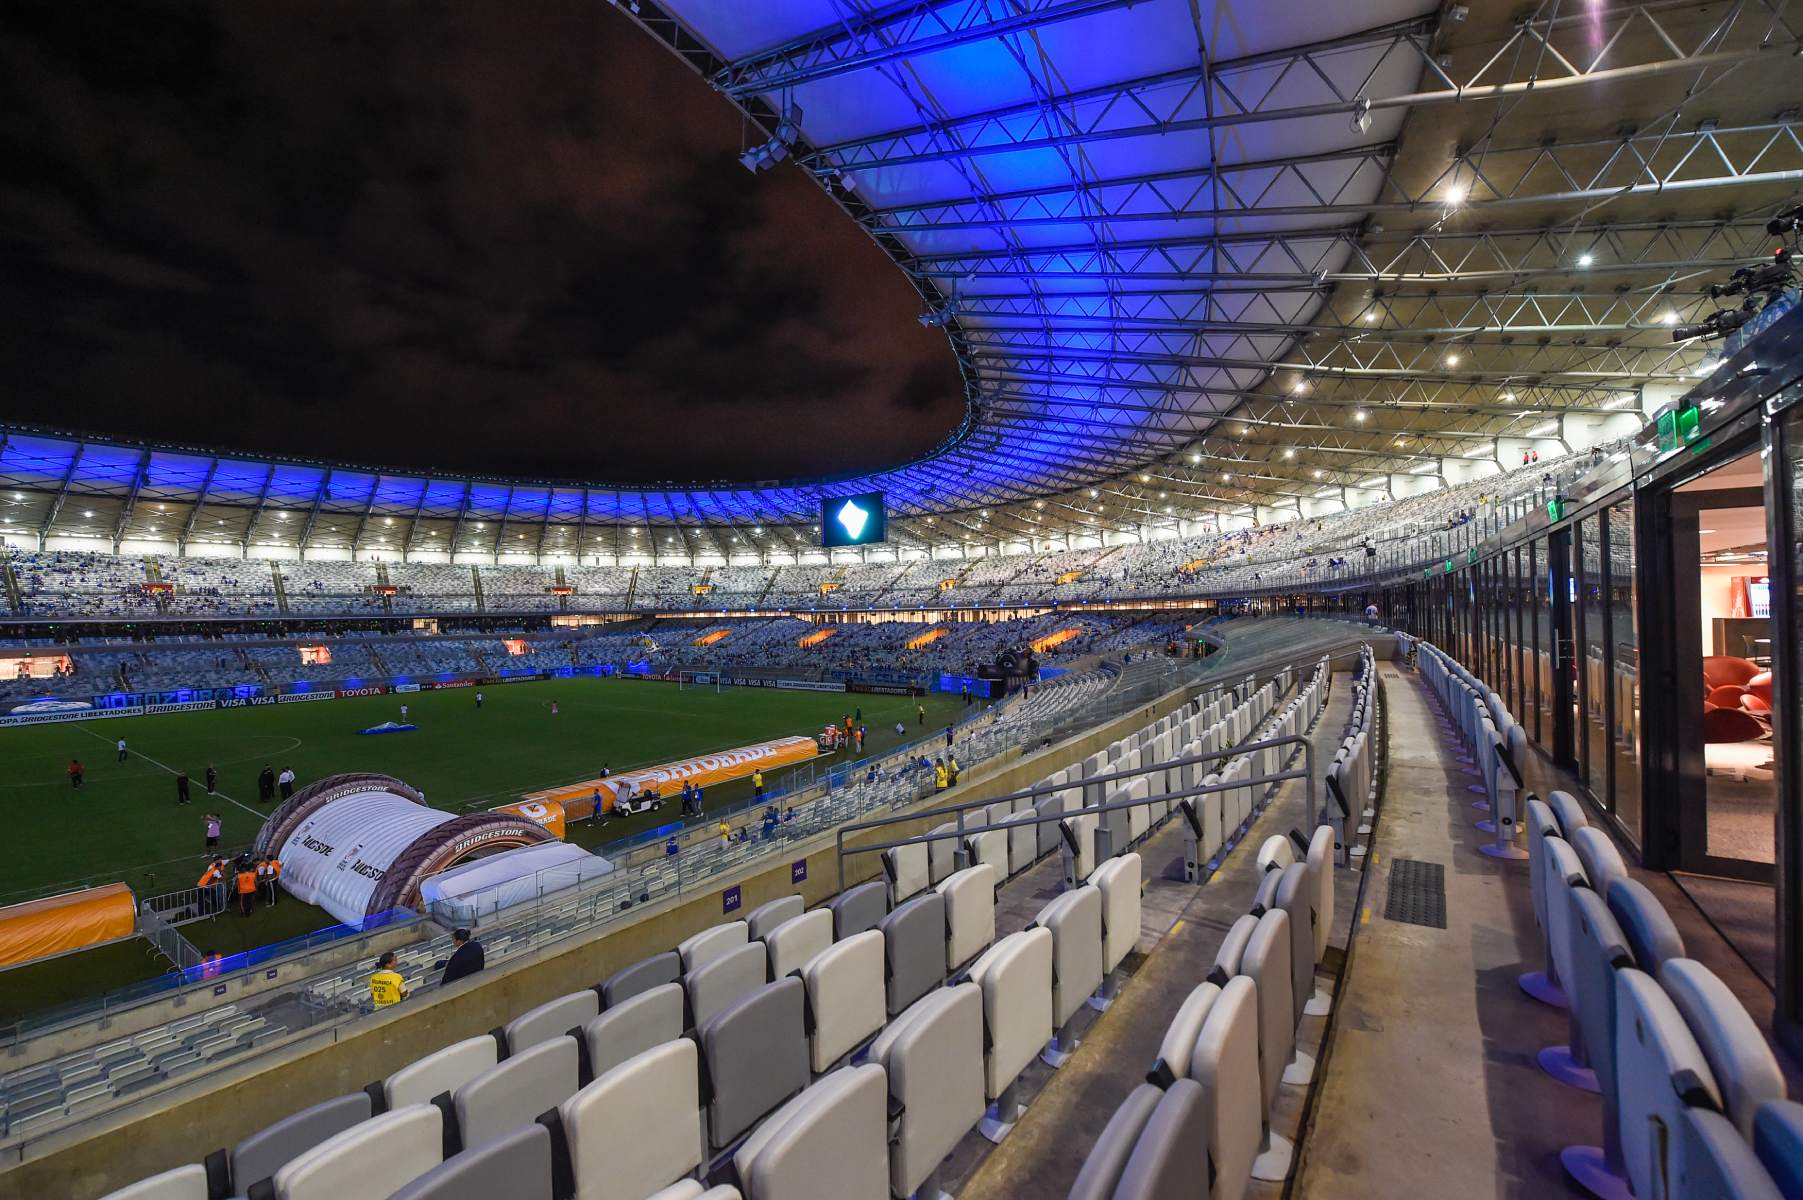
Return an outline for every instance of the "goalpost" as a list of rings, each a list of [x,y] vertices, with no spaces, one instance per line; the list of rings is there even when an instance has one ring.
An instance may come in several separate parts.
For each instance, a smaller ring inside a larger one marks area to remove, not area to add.
[[[719,672],[710,672],[678,670],[678,682],[679,690],[697,687],[705,688],[711,686],[718,694],[722,689]]]

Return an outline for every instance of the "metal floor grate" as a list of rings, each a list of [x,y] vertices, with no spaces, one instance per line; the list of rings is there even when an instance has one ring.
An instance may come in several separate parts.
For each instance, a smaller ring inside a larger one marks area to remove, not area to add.
[[[1402,858],[1391,861],[1385,916],[1389,920],[1441,929],[1446,928],[1444,869],[1442,864]]]

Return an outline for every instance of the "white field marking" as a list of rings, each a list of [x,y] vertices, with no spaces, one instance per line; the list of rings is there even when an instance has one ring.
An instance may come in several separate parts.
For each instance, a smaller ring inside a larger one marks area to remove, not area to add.
[[[261,820],[267,820],[267,814],[240,802],[220,790],[216,790],[210,795],[224,799]],[[149,762],[173,776],[178,776],[182,773],[137,749],[128,747],[128,752]],[[81,731],[111,746],[115,744],[114,740],[87,729]],[[204,784],[202,790],[204,796]]]

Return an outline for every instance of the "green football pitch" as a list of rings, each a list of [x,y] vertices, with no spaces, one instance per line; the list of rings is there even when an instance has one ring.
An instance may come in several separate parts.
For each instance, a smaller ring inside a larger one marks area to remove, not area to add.
[[[0,729],[0,799],[8,818],[0,851],[0,904],[85,884],[125,881],[140,896],[192,887],[205,862],[203,816],[214,811],[223,821],[222,851],[248,847],[272,806],[257,802],[256,777],[264,766],[295,769],[299,783],[350,770],[388,773],[424,790],[428,804],[451,811],[493,807],[525,792],[591,778],[606,764],[616,772],[785,735],[809,734],[859,708],[870,734],[866,755],[938,730],[962,711],[959,699],[935,694],[924,698],[743,688],[679,687],[671,683],[575,678],[486,687],[480,711],[470,689]],[[296,904],[231,928],[224,917],[183,928],[198,944],[217,942],[224,952],[273,941],[329,922],[321,913]],[[680,817],[673,803],[655,815],[574,827],[571,839],[591,847]],[[418,732],[361,737],[356,730],[399,718],[403,701]],[[707,789],[710,812],[750,795],[748,780]],[[86,765],[85,785],[75,792],[65,772],[72,757]],[[176,802],[175,771],[190,775],[192,803]],[[209,798],[201,782],[209,762],[219,769],[219,793]],[[113,740],[128,739],[128,761],[117,763]],[[917,720],[916,703],[928,709],[924,728]]]

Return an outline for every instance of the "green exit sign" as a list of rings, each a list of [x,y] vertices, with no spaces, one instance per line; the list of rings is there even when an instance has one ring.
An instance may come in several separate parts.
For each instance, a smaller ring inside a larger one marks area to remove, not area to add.
[[[1700,409],[1695,403],[1686,403],[1661,413],[1656,420],[1656,442],[1659,452],[1666,453],[1693,442],[1700,436]]]
[[[1566,505],[1563,498],[1556,497],[1546,502],[1545,509],[1549,521],[1556,522],[1564,518],[1566,510]]]
[[[1454,561],[1449,559],[1444,564],[1444,574],[1450,574],[1454,572]]]

